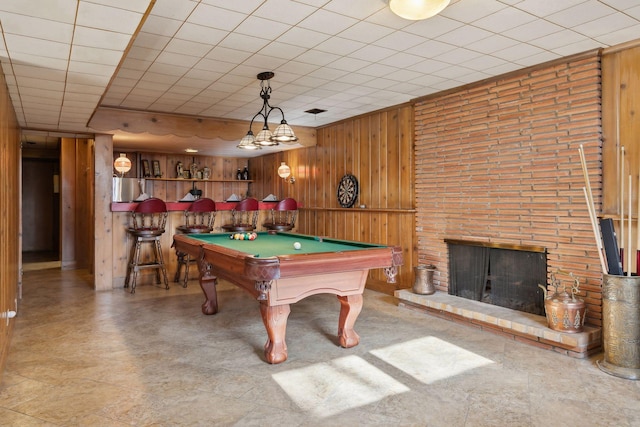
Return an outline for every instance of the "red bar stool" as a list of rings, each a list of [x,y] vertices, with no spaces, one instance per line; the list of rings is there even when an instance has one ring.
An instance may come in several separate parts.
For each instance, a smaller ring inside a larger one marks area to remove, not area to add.
[[[156,269],[157,284],[161,284],[161,272],[165,284],[165,288],[169,289],[167,274],[163,259],[161,244],[160,238],[165,231],[167,212],[165,202],[157,198],[149,198],[139,203],[135,210],[131,213],[131,225],[127,228],[127,232],[132,235],[134,240],[131,249],[127,270],[124,287],[128,289],[131,276],[133,276],[131,283],[131,293],[135,293],[136,286],[136,282],[138,271],[145,269]],[[140,263],[140,255],[142,243],[151,243],[153,255],[154,259],[146,263]]]
[[[185,220],[184,224],[176,228],[179,233],[186,234],[199,234],[212,232],[216,214],[216,206],[214,201],[208,197],[195,200],[188,209],[184,211]],[[174,282],[179,282],[182,268],[184,265],[185,273],[183,283],[183,287],[187,287],[189,272],[189,267],[190,263],[196,261],[187,254],[176,250],[178,261],[177,271],[174,278]]]
[[[270,221],[263,223],[263,227],[270,231],[289,231],[294,228],[297,214],[297,202],[292,198],[285,198],[278,203],[270,213]]]
[[[228,232],[243,232],[254,231],[256,227],[259,211],[259,204],[257,199],[253,198],[248,198],[239,202],[232,210],[232,221],[222,226],[222,229]]]

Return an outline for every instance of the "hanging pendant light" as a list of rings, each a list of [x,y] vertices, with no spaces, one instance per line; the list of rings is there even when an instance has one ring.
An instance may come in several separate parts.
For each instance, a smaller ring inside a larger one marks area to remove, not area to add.
[[[422,20],[427,19],[436,15],[446,8],[449,4],[451,0],[389,0],[389,6],[392,12],[405,19],[412,20]]]
[[[262,109],[253,117],[250,123],[249,130],[239,143],[237,147],[243,149],[259,149],[265,146],[273,146],[281,143],[290,144],[296,142],[298,139],[292,129],[285,120],[283,111],[278,107],[272,107],[269,103],[271,88],[268,80],[274,77],[274,72],[262,72],[256,76],[261,82],[261,89],[260,96],[263,101]],[[279,110],[282,117],[281,124],[276,128],[274,134],[269,130],[268,123],[269,116],[273,110]],[[262,130],[254,136],[251,129],[253,123],[258,116],[262,116],[264,121]]]

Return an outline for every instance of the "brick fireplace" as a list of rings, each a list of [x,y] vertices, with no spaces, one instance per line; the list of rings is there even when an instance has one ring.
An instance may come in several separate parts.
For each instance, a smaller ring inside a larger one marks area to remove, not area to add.
[[[602,187],[601,172],[602,137],[601,132],[601,71],[599,51],[592,51],[422,98],[415,102],[416,224],[419,263],[436,265],[434,280],[437,290],[447,293],[450,279],[446,239],[488,242],[495,244],[540,246],[547,249],[547,274],[558,269],[572,272],[580,278],[581,296],[587,303],[587,325],[601,326],[601,289],[602,273],[582,188],[584,183],[578,148],[583,144],[596,208],[600,209]]]

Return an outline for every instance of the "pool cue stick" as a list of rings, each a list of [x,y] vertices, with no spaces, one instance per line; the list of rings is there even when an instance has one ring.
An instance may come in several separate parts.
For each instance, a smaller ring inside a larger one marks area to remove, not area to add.
[[[627,276],[631,276],[631,242],[632,214],[631,210],[632,204],[631,200],[632,196],[632,176],[628,174],[628,235],[628,241],[627,251],[628,255],[627,272]]]
[[[640,276],[640,173],[639,171],[638,180],[637,206],[636,236],[637,238],[636,241],[636,275]]]
[[[608,272],[607,262],[605,260],[602,238],[597,221],[597,216],[589,179],[583,145],[580,143],[579,151],[585,182],[585,186],[583,191],[587,200],[587,205],[597,247],[600,261],[603,272]]]
[[[620,152],[621,161],[620,166],[620,175],[619,179],[620,185],[619,205],[620,209],[620,239],[619,237],[620,245],[619,243],[620,259],[621,259],[623,272],[626,264],[625,259],[625,252],[624,248],[625,246],[624,242],[625,238],[624,215],[624,179],[625,175],[624,168],[625,148],[621,145]]]
[[[607,264],[604,258],[602,247],[602,243],[598,228],[597,221],[594,215],[594,211],[592,209],[590,205],[590,199],[586,187],[582,187],[585,198],[587,205],[589,217],[594,235],[596,241],[596,245],[598,248],[598,252],[601,265],[603,272],[609,272]]]

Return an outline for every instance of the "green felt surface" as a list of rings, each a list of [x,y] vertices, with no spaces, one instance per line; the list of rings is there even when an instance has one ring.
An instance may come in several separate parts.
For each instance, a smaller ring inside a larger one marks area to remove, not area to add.
[[[340,252],[385,247],[380,245],[325,238],[320,238],[313,236],[291,233],[286,233],[270,234],[266,232],[258,232],[256,240],[233,240],[229,238],[230,233],[212,234],[191,234],[187,236],[205,243],[219,245],[231,249],[243,252],[259,257],[269,257],[283,255],[330,252]],[[296,250],[293,246],[294,242],[299,242],[301,245],[301,250]]]

